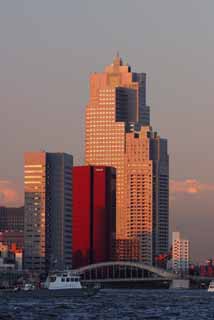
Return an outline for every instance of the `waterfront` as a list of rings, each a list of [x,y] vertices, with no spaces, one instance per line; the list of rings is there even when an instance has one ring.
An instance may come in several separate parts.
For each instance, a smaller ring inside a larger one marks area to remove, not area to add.
[[[117,319],[121,320],[144,319],[153,320],[157,319],[170,320],[214,319],[214,295],[209,293],[205,290],[115,290],[101,290],[97,295],[89,298],[53,299],[42,299],[8,300],[0,298],[0,320],[9,320],[44,320],[54,319],[61,320],[84,320],[88,319],[92,320]]]

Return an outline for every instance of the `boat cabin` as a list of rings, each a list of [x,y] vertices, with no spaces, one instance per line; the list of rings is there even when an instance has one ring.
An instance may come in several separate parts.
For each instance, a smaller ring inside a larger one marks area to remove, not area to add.
[[[54,274],[49,275],[46,280],[45,284],[45,288],[50,289],[48,290],[67,289],[81,289],[82,287],[80,280],[80,276],[74,274],[73,275],[71,271],[66,271],[64,272],[58,272]]]

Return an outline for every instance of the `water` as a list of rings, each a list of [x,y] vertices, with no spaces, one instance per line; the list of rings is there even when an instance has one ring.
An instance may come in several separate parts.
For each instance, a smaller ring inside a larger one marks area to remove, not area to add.
[[[63,298],[38,300],[40,299],[11,300],[7,301],[0,298],[0,320],[10,320],[14,319],[19,320],[50,320],[87,320],[85,319],[94,320],[116,319],[130,320],[137,319],[144,320],[158,320],[156,319],[171,320],[179,319],[181,320],[214,319],[214,294],[210,294],[205,290],[138,290],[105,290],[99,292],[97,295],[89,298],[73,298],[65,299]]]

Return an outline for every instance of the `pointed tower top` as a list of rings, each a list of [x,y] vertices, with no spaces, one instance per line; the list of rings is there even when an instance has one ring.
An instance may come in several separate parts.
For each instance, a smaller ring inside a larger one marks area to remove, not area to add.
[[[123,63],[118,51],[117,51],[116,55],[113,61],[113,65],[115,65],[119,66],[123,65]]]

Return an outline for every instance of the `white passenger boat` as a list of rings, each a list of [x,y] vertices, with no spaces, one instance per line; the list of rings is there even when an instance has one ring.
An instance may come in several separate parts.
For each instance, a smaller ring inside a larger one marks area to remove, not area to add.
[[[212,280],[209,285],[208,290],[208,292],[214,292],[214,280]]]
[[[49,290],[61,290],[78,289],[82,289],[82,287],[79,276],[73,274],[72,271],[67,271],[63,272],[59,272],[48,276],[44,284],[44,288],[48,289]]]
[[[0,290],[0,296],[7,297],[30,297],[34,298],[53,297],[57,297],[88,296],[96,294],[99,288],[91,288],[83,287],[80,280],[80,276],[76,275],[71,271],[65,271],[61,272],[51,273],[47,278],[42,288],[37,288],[33,285],[29,283],[25,284],[23,288],[16,288],[12,290]]]

